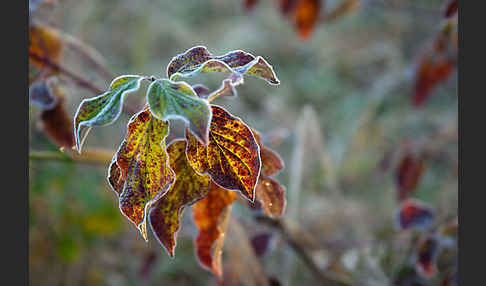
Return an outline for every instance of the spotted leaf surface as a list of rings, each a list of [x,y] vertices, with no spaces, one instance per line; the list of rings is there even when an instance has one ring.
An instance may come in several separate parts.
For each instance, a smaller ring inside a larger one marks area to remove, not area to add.
[[[261,57],[256,57],[246,52],[239,50],[233,51],[221,56],[214,56],[204,46],[197,46],[173,58],[169,64],[167,70],[168,78],[173,79],[176,77],[191,77],[199,73],[220,72],[227,72],[242,75],[248,75],[257,77],[266,80],[268,83],[276,85],[280,83],[272,67]]]
[[[96,97],[83,100],[79,106],[74,118],[74,132],[76,147],[79,153],[81,151],[82,145],[85,138],[92,126],[103,126],[113,123],[119,116],[121,114],[124,97],[129,93],[135,91],[139,88],[142,77],[135,75],[125,75],[115,78],[112,82],[108,90],[104,93]]]
[[[206,145],[208,141],[209,123],[211,120],[211,110],[209,104],[205,99],[199,98],[191,86],[184,82],[175,82],[170,80],[162,79],[151,83],[147,91],[147,100],[151,112],[159,119],[164,120],[175,118],[184,120],[188,125],[191,132]]]
[[[218,106],[212,105],[212,111],[213,115],[210,127],[209,136],[209,142],[206,147],[187,131],[186,136],[188,143],[186,153],[189,162],[196,172],[200,174],[209,174],[212,180],[217,184],[225,189],[240,191],[244,197],[253,202],[254,200],[255,186],[259,177],[261,165],[258,145],[250,129],[238,118],[233,116],[224,109]]]
[[[110,167],[108,176],[108,180],[113,189],[119,196],[119,201],[120,209],[125,216],[137,226],[143,236],[147,241],[146,222],[146,214],[151,205],[163,196],[173,183],[175,177],[173,171],[169,167],[167,154],[165,150],[165,138],[168,133],[168,123],[153,117],[148,109],[145,109],[133,116],[128,124],[128,131],[126,137],[115,155],[116,167],[113,161]]]
[[[231,205],[235,199],[235,192],[222,189],[211,181],[209,189],[209,193],[201,200],[193,205],[193,219],[199,231],[198,235],[195,240],[196,253],[199,261],[202,266],[210,271],[220,278],[222,277],[222,270],[221,257],[224,240],[224,236],[226,231],[231,209]]]
[[[165,195],[157,201],[151,209],[149,214],[151,228],[161,244],[165,247],[171,257],[173,257],[176,244],[177,234],[179,228],[179,224],[184,208],[195,203],[203,198],[209,192],[209,176],[196,174],[187,161],[185,153],[186,147],[186,140],[177,140],[170,144],[167,149],[169,157],[170,166],[176,175],[175,181]]]

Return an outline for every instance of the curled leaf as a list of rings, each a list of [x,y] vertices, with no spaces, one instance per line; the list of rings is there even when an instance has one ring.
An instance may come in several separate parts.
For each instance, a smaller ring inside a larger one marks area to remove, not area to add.
[[[302,39],[308,39],[312,33],[318,21],[321,9],[321,0],[299,0],[293,10],[293,14],[295,26],[297,28],[299,35]]]
[[[53,77],[46,81],[47,88],[51,94],[55,99],[55,104],[53,108],[48,108],[43,110],[40,115],[40,126],[53,142],[58,146],[62,148],[67,148],[71,149],[74,143],[73,131],[70,116],[67,114],[64,103],[64,94],[62,89],[57,84]]]
[[[207,100],[199,98],[191,86],[184,82],[174,82],[170,80],[163,79],[157,80],[151,83],[147,91],[147,101],[151,112],[158,118],[162,120],[167,120],[175,118],[184,120],[188,125],[191,132],[206,145],[208,141],[209,123],[211,120],[211,110]]]
[[[39,81],[35,82],[29,86],[29,99],[30,103],[38,106],[44,110],[48,110],[54,108],[58,102],[58,98],[54,95],[52,90],[47,80],[44,81]]]
[[[177,140],[170,144],[167,149],[169,157],[170,166],[176,175],[175,181],[165,195],[157,201],[151,209],[149,214],[151,228],[161,244],[165,247],[171,257],[173,257],[176,244],[177,234],[179,228],[179,224],[184,208],[195,203],[203,198],[209,192],[209,176],[196,174],[188,162],[185,154],[186,146],[186,140]]]
[[[198,259],[201,265],[213,273],[221,280],[222,276],[221,257],[225,234],[231,209],[231,205],[235,199],[235,193],[224,189],[211,182],[209,189],[209,193],[201,200],[193,205],[193,219],[199,231],[198,235],[195,240],[195,246]]]
[[[137,226],[145,240],[147,240],[146,223],[147,212],[152,204],[162,197],[173,183],[174,179],[174,174],[168,164],[168,157],[165,148],[165,138],[168,133],[168,123],[153,117],[148,109],[145,109],[133,116],[128,124],[128,129],[126,137],[115,155],[114,159],[119,169],[119,171],[112,161],[109,171],[108,180],[113,189],[119,196],[119,201],[120,209],[125,216]],[[120,192],[120,187],[123,181],[123,188]]]
[[[196,172],[203,174],[208,173],[213,181],[220,186],[226,189],[239,191],[244,197],[253,202],[254,198],[255,188],[260,172],[261,165],[258,145],[250,129],[238,118],[233,116],[224,109],[218,106],[212,105],[212,118],[209,133],[209,144],[205,146],[199,142],[196,138],[186,131],[186,136],[188,143],[186,153],[189,162]]]
[[[173,79],[176,77],[190,77],[200,73],[217,72],[227,72],[242,75],[251,75],[266,80],[269,84],[277,85],[280,83],[272,67],[261,57],[256,57],[246,52],[239,50],[232,51],[222,56],[213,56],[204,46],[198,46],[188,50],[184,53],[173,58],[169,64],[167,70],[168,78]]]
[[[112,123],[118,118],[121,113],[123,104],[124,97],[129,93],[135,91],[139,88],[142,77],[135,75],[124,75],[114,79],[110,85],[109,89],[104,93],[94,98],[84,99],[80,104],[74,118],[74,135],[77,149],[80,154],[81,152],[82,144],[91,127],[96,126],[104,126]]]
[[[419,202],[414,200],[408,199],[402,203],[396,214],[397,228],[400,230],[407,230],[413,228],[424,230],[428,229],[432,224],[434,220],[435,216],[434,212],[430,208],[423,204]]]

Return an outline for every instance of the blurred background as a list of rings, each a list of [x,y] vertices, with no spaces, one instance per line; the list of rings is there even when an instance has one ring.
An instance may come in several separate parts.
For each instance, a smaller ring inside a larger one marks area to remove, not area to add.
[[[287,167],[275,177],[286,187],[287,204],[283,219],[299,244],[304,247],[305,257],[289,244],[289,238],[277,229],[256,219],[244,203],[234,204],[223,252],[224,285],[320,285],[314,267],[326,275],[340,277],[341,285],[454,285],[457,252],[454,239],[452,246],[442,243],[444,237],[454,238],[454,230],[446,232],[457,216],[458,158],[457,32],[453,33],[458,16],[444,17],[449,1],[435,0],[334,0],[320,1],[318,18],[309,35],[302,34],[291,13],[282,13],[285,1],[201,0],[168,1],[164,0],[48,0],[30,2],[30,25],[47,26],[58,41],[47,48],[58,52],[49,64],[32,58],[28,68],[31,90],[44,79],[55,76],[51,83],[59,108],[46,108],[46,101],[31,99],[30,111],[29,220],[29,278],[32,285],[218,285],[214,276],[200,267],[194,255],[193,239],[197,233],[189,211],[185,211],[174,259],[170,258],[151,234],[147,244],[132,224],[120,213],[116,196],[110,189],[106,179],[109,160],[125,136],[127,120],[145,104],[143,90],[127,98],[123,114],[113,125],[92,129],[86,141],[87,157],[73,159],[68,153],[73,115],[82,99],[97,96],[96,89],[105,90],[114,77],[124,74],[165,76],[166,66],[173,57],[196,45],[205,45],[215,56],[239,49],[264,57],[273,67],[281,82],[280,86],[270,86],[264,81],[248,77],[238,89],[238,98],[218,98],[214,103],[222,106],[262,133],[263,141],[280,154]],[[418,227],[428,222],[427,230],[397,226],[397,215],[409,197],[430,208],[435,216],[431,219],[419,217]],[[189,79],[190,83],[203,83],[212,88],[218,87],[223,75],[200,76]],[[442,242],[432,255],[420,255],[422,240],[431,237]],[[444,66],[434,69],[437,58],[446,59]],[[107,160],[90,160],[89,153],[101,157]],[[438,269],[428,273],[429,262]]]

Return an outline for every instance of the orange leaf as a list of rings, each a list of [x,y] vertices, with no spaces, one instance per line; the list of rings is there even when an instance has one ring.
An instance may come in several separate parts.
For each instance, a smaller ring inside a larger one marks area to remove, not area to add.
[[[170,166],[176,175],[175,181],[165,195],[156,202],[150,211],[150,225],[155,235],[168,252],[171,257],[173,257],[176,244],[177,234],[179,227],[179,222],[185,207],[195,203],[203,198],[208,193],[210,180],[208,175],[203,176],[196,174],[187,161],[185,153],[186,147],[186,140],[176,140],[169,145],[167,149]]]
[[[41,25],[31,25],[29,28],[29,55],[33,55],[37,56],[38,58],[36,58],[29,56],[29,60],[41,68],[45,66],[44,62],[38,59],[39,58],[47,59],[52,62],[58,64],[60,60],[62,55],[63,43],[61,42],[59,32],[53,28],[47,26]]]
[[[285,189],[279,182],[272,178],[261,174],[256,188],[256,198],[261,208],[263,209],[264,213],[271,217],[277,217],[282,215],[286,206]]]
[[[313,31],[318,21],[321,9],[321,0],[301,0],[297,2],[294,11],[293,9],[294,22],[297,29],[300,37],[304,40],[309,38]]]
[[[195,240],[195,245],[198,259],[202,266],[215,274],[220,280],[222,277],[222,270],[221,257],[225,234],[231,210],[231,205],[235,199],[235,193],[224,189],[211,182],[210,185],[210,190],[206,197],[193,205],[193,218],[195,223],[199,230],[199,234]]]
[[[186,153],[189,162],[196,172],[200,174],[209,174],[212,180],[221,187],[226,189],[239,191],[244,197],[253,202],[254,198],[255,188],[260,172],[261,163],[258,145],[249,127],[238,118],[233,116],[224,109],[218,106],[212,105],[212,119],[209,132],[209,142],[206,147],[196,139],[196,137],[186,130],[186,137],[188,141]]]

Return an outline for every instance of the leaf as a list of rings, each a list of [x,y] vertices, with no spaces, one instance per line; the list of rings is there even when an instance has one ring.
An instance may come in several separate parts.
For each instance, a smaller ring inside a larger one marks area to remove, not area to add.
[[[212,180],[221,187],[226,189],[239,191],[244,197],[253,202],[254,200],[255,188],[260,172],[261,165],[258,145],[249,127],[238,118],[233,116],[224,109],[218,106],[211,105],[213,115],[209,132],[209,144],[205,146],[199,142],[196,138],[186,131],[186,136],[188,143],[186,153],[189,162],[196,172],[200,174],[209,174]]]
[[[453,15],[457,14],[458,8],[458,1],[460,0],[447,0],[446,3],[444,11],[444,14],[446,18],[452,17]]]
[[[286,15],[290,13],[296,6],[296,5],[299,0],[278,0],[280,8],[281,11],[283,15]]]
[[[431,227],[435,219],[435,215],[432,209],[425,205],[419,202],[414,200],[408,199],[402,203],[396,213],[396,217],[397,227],[400,230],[407,230],[413,228],[422,230],[426,230]]]
[[[112,81],[108,90],[104,93],[96,97],[83,100],[80,104],[74,118],[74,132],[76,147],[79,153],[81,153],[81,149],[85,138],[92,126],[104,126],[112,123],[118,118],[121,113],[123,104],[124,97],[128,94],[138,89],[143,78],[137,75],[124,75],[116,78]]]
[[[294,23],[298,31],[300,37],[304,40],[309,38],[313,31],[318,21],[320,13],[321,7],[321,0],[301,0],[296,3],[295,9],[294,7],[293,11]]]
[[[259,178],[258,183],[256,187],[256,198],[259,204],[259,207],[263,210],[265,214],[271,217],[278,217],[282,215],[286,206],[285,189],[279,182],[272,178],[265,175],[261,174]]]
[[[40,81],[35,82],[29,86],[29,100],[30,104],[38,105],[41,109],[46,110],[52,109],[56,106],[58,102],[58,98],[54,95],[52,90],[48,83],[48,80]]]
[[[202,98],[207,99],[211,91],[209,88],[204,85],[200,84],[197,84],[192,86],[193,89],[198,96],[198,97]]]
[[[244,0],[243,3],[243,5],[246,11],[250,11],[254,9],[255,5],[260,1],[258,0]]]
[[[251,75],[265,80],[272,85],[277,85],[280,83],[272,67],[261,57],[256,57],[246,52],[239,50],[232,51],[222,56],[214,56],[208,51],[206,47],[200,46],[196,46],[177,56],[172,59],[167,68],[167,75],[171,80],[177,77],[191,77],[199,73],[218,72],[227,72],[241,75]]]
[[[261,141],[261,137],[259,132],[252,128],[252,132],[254,137],[258,144],[260,149],[260,155],[262,163],[262,171],[268,176],[274,175],[284,168],[284,163],[280,156],[276,152],[269,148],[263,145]]]
[[[427,278],[430,278],[437,274],[436,260],[438,255],[439,249],[439,244],[437,240],[434,236],[429,235],[419,241],[418,247],[416,255],[416,269],[419,274]]]
[[[262,169],[256,188],[256,200],[255,207],[258,209],[262,209],[265,214],[271,217],[277,217],[282,215],[286,205],[285,188],[276,180],[270,177],[270,176],[275,174],[284,168],[284,163],[278,154],[269,148],[263,145],[261,141],[260,134],[256,130],[252,129],[253,134],[260,148],[260,156],[262,163]]]
[[[235,199],[235,193],[224,189],[211,182],[209,189],[209,193],[201,200],[193,205],[193,219],[199,231],[198,235],[195,240],[195,246],[198,259],[201,265],[216,275],[220,280],[222,277],[221,257],[225,234],[231,210],[231,205]]]
[[[414,106],[418,107],[422,106],[425,101],[429,97],[436,86],[440,83],[446,80],[452,73],[453,67],[453,63],[449,58],[441,57],[442,56],[436,57],[430,54],[426,54],[421,60],[418,67],[416,72],[415,87],[415,93],[413,98],[413,102]]]
[[[110,167],[108,175],[108,181],[113,189],[119,196],[119,201],[120,209],[125,216],[137,226],[145,240],[147,240],[146,223],[146,215],[151,205],[163,196],[173,183],[174,179],[174,174],[168,164],[168,158],[165,148],[165,139],[168,133],[168,123],[153,117],[148,109],[144,109],[130,119],[126,137],[115,155]],[[123,190],[119,189],[123,183]],[[115,161],[119,171],[114,164]]]
[[[46,82],[47,89],[55,99],[55,104],[53,108],[47,108],[42,111],[40,115],[40,126],[52,141],[61,148],[67,148],[71,149],[74,143],[73,133],[73,129],[70,117],[66,111],[64,103],[64,94],[60,87],[57,85],[57,81],[53,78],[49,78]]]
[[[399,164],[395,174],[396,178],[396,182],[398,189],[398,199],[401,201],[410,197],[412,193],[416,191],[419,182],[424,172],[424,159],[409,153],[404,156],[401,160]]]
[[[165,79],[153,81],[147,91],[147,101],[151,112],[158,118],[162,120],[167,120],[175,118],[181,119],[188,124],[190,131],[200,140],[206,145],[208,141],[209,125],[211,118],[211,110],[209,104],[206,100],[199,98],[191,86],[184,82],[175,82]]]
[[[34,24],[29,25],[29,61],[41,68],[45,67],[46,65],[42,59],[48,60],[54,63],[58,64],[62,56],[63,48],[63,44],[60,39],[60,33],[55,29],[44,25]]]
[[[150,225],[153,232],[172,258],[174,254],[179,226],[179,222],[186,207],[195,203],[205,197],[209,190],[209,176],[205,175],[201,176],[196,173],[189,164],[185,155],[186,145],[186,140],[177,140],[170,144],[167,149],[169,157],[170,166],[176,175],[175,181],[165,195],[156,202],[150,211]]]

